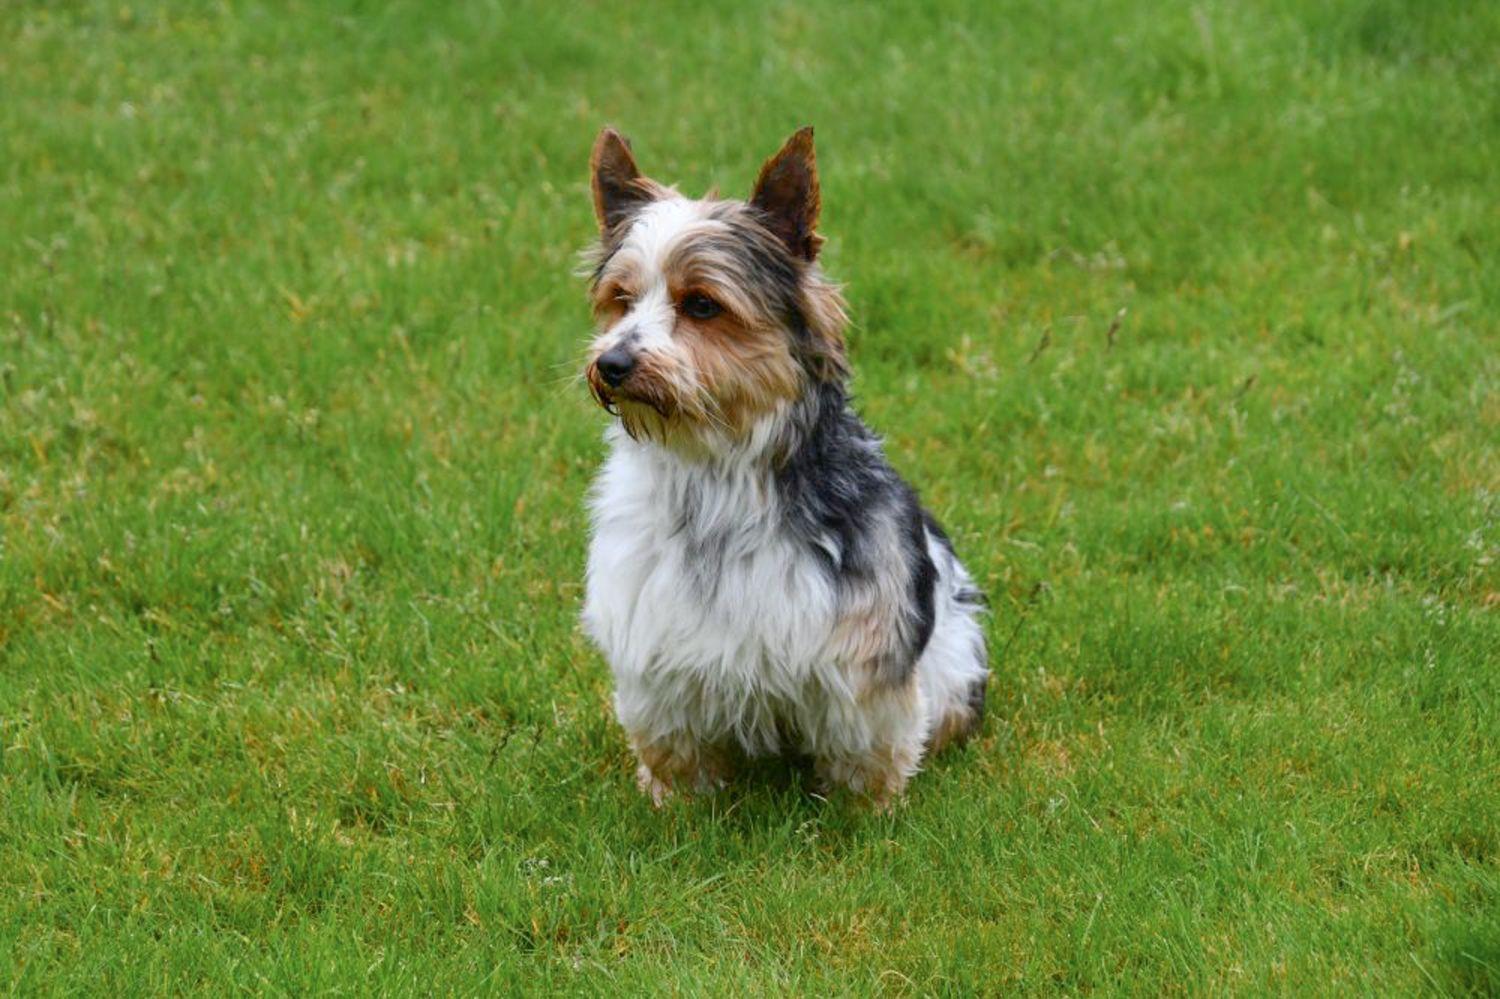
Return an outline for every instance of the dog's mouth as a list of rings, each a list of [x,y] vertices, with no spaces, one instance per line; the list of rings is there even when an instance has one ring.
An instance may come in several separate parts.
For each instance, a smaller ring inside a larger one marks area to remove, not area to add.
[[[627,409],[638,406],[652,410],[661,418],[669,418],[677,409],[668,395],[655,389],[651,383],[638,377],[633,377],[619,385],[611,386],[604,379],[595,364],[591,363],[586,370],[585,376],[591,394],[600,407],[612,415],[618,417],[622,416],[622,407]]]
[[[592,396],[599,406],[613,415],[618,415],[618,406],[613,392],[604,382],[595,364],[590,363],[585,372],[585,380]]]

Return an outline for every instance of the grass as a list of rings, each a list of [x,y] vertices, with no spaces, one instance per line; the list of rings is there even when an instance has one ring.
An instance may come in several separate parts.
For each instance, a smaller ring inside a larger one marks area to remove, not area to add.
[[[227,3],[12,3],[0,8],[0,691],[0,983],[17,992],[685,992],[1500,992],[1500,210],[1500,5],[1441,0],[837,4]],[[576,628],[585,537],[581,500],[600,453],[601,416],[570,377],[588,319],[572,256],[591,234],[585,155],[602,122],[626,129],[648,171],[688,188],[744,191],[761,159],[800,123],[818,125],[830,271],[848,283],[860,404],[990,593],[997,670],[983,739],[932,764],[893,818],[811,797],[802,771],[768,763],[720,799],[651,810],[633,788],[603,665]]]

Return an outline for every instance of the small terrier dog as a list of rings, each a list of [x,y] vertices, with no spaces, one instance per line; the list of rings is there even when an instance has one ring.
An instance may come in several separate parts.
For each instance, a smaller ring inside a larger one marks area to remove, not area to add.
[[[708,791],[724,785],[734,758],[793,751],[812,756],[822,787],[844,786],[888,809],[927,754],[972,733],[980,723],[989,668],[979,614],[984,602],[941,528],[886,460],[879,441],[849,407],[845,301],[818,266],[820,195],[811,128],[802,128],[764,165],[749,201],[689,198],[642,175],[623,136],[608,128],[600,134],[592,151],[592,192],[601,238],[587,260],[597,335],[589,347],[585,376],[597,402],[616,418],[605,432],[609,453],[593,489],[584,626],[612,666],[617,714],[638,758],[639,785],[658,806],[672,791]]]

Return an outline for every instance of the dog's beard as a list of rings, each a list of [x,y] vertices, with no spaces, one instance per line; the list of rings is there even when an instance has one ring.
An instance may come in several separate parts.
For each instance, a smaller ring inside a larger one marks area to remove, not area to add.
[[[653,404],[632,399],[622,399],[615,402],[615,412],[623,428],[629,436],[636,440],[651,440],[666,444],[680,429],[676,420]]]
[[[585,379],[596,404],[616,418],[627,435],[636,441],[649,441],[676,451],[699,456],[738,452],[746,445],[764,437],[767,418],[773,420],[806,392],[808,384],[799,372],[787,372],[784,359],[774,354],[751,354],[733,358],[737,365],[715,373],[721,384],[710,386],[703,371],[684,372],[679,368],[663,373],[653,364],[644,365],[622,386],[610,386],[592,362],[585,371]]]
[[[684,421],[680,408],[669,395],[648,388],[634,387],[628,392],[603,385],[597,377],[590,377],[589,384],[594,398],[604,410],[617,418],[628,435],[637,440],[647,439],[667,443],[673,436],[681,433]]]

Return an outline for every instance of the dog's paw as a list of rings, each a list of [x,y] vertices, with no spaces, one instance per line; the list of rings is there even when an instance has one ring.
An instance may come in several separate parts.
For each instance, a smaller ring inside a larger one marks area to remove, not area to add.
[[[728,786],[727,775],[717,770],[706,768],[691,775],[683,775],[681,793],[697,796],[708,796],[718,793]],[[666,801],[679,793],[679,787],[658,777],[646,764],[642,763],[637,768],[637,785],[650,798],[654,807],[661,808]]]
[[[637,783],[642,792],[646,794],[655,808],[661,808],[673,794],[673,789],[669,784],[660,780],[643,762],[637,769]]]
[[[816,786],[824,797],[841,788],[853,794],[878,814],[890,814],[903,799],[908,777],[908,770],[880,757],[819,759],[816,765]]]

